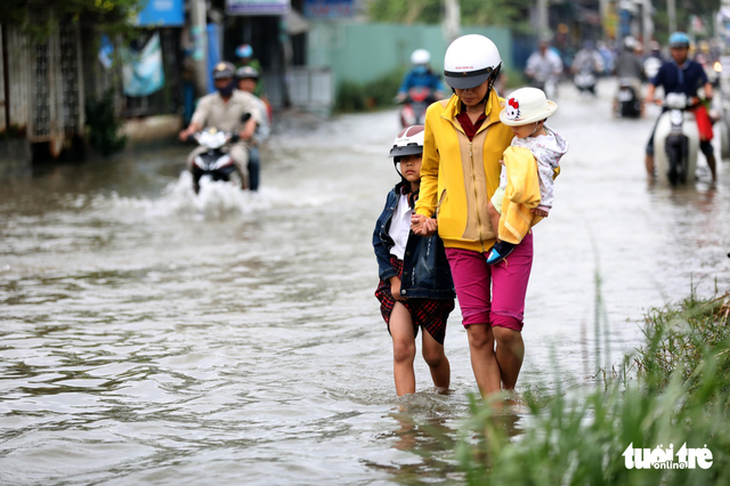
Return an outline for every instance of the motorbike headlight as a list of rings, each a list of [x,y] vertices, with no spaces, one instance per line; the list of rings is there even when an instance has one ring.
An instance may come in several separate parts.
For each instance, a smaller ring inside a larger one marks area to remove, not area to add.
[[[713,68],[717,73],[721,73],[723,70],[722,64],[718,61],[717,61],[713,64]]]

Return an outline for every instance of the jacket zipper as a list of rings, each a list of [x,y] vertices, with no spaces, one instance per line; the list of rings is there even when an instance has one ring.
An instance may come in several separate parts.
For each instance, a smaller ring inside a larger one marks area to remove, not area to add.
[[[477,202],[478,202],[477,184],[476,177],[476,173],[473,155],[473,142],[471,139],[469,142],[470,159],[472,167],[472,174],[474,191],[475,199],[475,207],[478,227],[479,231],[479,235],[480,243],[482,248],[482,252],[486,252],[482,231],[481,218]]]

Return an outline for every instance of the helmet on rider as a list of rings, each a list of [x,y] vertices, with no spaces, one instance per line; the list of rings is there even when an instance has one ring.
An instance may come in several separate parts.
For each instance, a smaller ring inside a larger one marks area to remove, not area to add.
[[[424,64],[428,64],[431,58],[430,54],[427,50],[423,49],[416,49],[411,55],[410,59],[412,64],[417,65]]]
[[[252,47],[248,44],[240,44],[236,49],[235,53],[238,58],[249,58],[253,56],[253,51]]]
[[[500,55],[496,46],[491,40],[484,36],[476,34],[469,34],[460,37],[453,41],[446,50],[444,61],[444,74],[446,83],[453,89],[468,89],[477,87],[486,81],[490,81],[486,96],[488,97],[501,68],[502,63]]]
[[[636,48],[637,42],[637,41],[634,37],[629,35],[624,38],[623,43],[624,49],[631,52],[632,51]]]
[[[222,61],[216,64],[212,72],[212,76],[214,80],[220,79],[233,78],[235,74],[235,68],[233,64],[226,61]]]
[[[670,49],[689,49],[690,45],[690,38],[686,33],[682,32],[675,32],[670,36],[668,44]]]
[[[413,125],[404,129],[398,133],[390,150],[389,155],[393,160],[395,168],[399,175],[403,178],[403,174],[398,169],[397,165],[400,161],[401,157],[411,155],[419,155],[423,153],[424,137],[424,125]]]
[[[250,66],[244,66],[239,68],[235,71],[235,75],[238,80],[251,78],[253,79],[257,79],[260,77],[260,73],[254,68]]]

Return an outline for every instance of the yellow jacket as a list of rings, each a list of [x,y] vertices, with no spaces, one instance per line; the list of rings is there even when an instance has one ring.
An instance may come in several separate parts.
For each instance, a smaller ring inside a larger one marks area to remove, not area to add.
[[[487,204],[499,185],[501,166],[499,161],[513,138],[513,131],[499,121],[499,114],[505,101],[492,90],[485,109],[487,117],[471,142],[456,118],[461,102],[455,94],[447,101],[433,103],[427,110],[424,137],[424,146],[419,197],[415,209],[417,213],[430,217],[436,215],[438,222],[438,232],[446,248],[457,248],[485,252],[494,244],[495,236],[487,212]]]
[[[518,244],[528,232],[531,227],[543,218],[535,215],[530,210],[536,208],[541,201],[537,163],[531,151],[524,147],[508,147],[504,153],[504,161],[508,180],[502,205],[502,213],[499,226],[499,238],[512,244]]]

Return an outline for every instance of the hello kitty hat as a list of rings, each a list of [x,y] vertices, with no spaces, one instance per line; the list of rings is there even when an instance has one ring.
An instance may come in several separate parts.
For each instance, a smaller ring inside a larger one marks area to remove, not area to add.
[[[557,104],[547,99],[543,91],[539,89],[530,87],[517,89],[507,97],[505,102],[505,106],[500,113],[500,121],[504,124],[510,126],[518,126],[530,124],[547,118],[556,112],[557,108]]]

